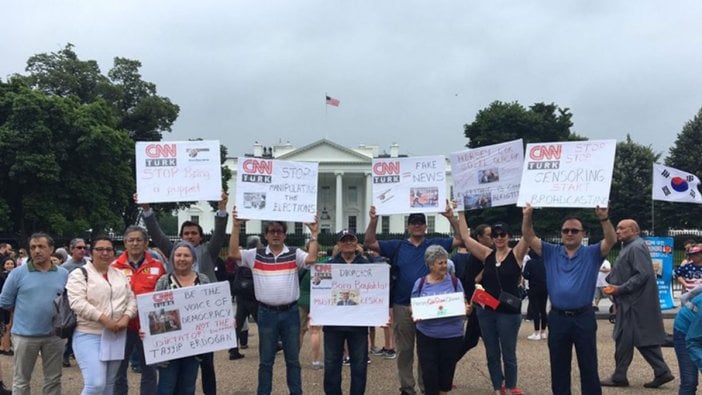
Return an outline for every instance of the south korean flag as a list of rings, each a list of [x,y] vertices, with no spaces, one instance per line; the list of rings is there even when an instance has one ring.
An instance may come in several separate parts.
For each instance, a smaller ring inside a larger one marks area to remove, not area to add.
[[[653,163],[652,199],[665,201],[687,203],[695,203],[702,204],[702,195],[699,191],[698,186],[700,182],[699,178],[693,174],[682,171],[674,168]]]

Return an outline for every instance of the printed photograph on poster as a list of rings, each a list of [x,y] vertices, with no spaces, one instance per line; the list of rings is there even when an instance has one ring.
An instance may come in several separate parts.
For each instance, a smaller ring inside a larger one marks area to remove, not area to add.
[[[517,205],[522,207],[528,202],[534,207],[564,207],[581,208],[608,207],[616,147],[616,140],[590,140],[588,141],[560,142],[546,142],[527,145]]]
[[[139,142],[135,143],[136,180],[139,203],[150,203],[192,201],[206,200],[217,201],[221,198],[221,177],[220,146],[219,141],[165,141],[163,142]]]
[[[181,330],[180,313],[179,309],[169,310],[161,309],[157,311],[152,311],[148,313],[149,325],[149,334],[152,335],[164,333]]]
[[[385,264],[316,264],[311,267],[310,312],[311,321],[316,325],[373,326],[379,326],[387,324],[389,318],[387,306],[389,305],[389,266]]]
[[[392,158],[377,158],[373,160],[372,169],[372,188],[371,195],[376,212],[380,215],[414,213],[420,212],[424,213],[441,212],[445,210],[447,196],[446,175],[446,160],[444,156],[428,156],[430,157]]]
[[[450,155],[451,167],[454,185],[453,192],[459,210],[470,210],[516,204],[520,185],[524,155],[522,139],[513,141],[456,152]]]
[[[247,158],[238,162],[236,181],[236,202],[241,202],[237,206],[239,217],[243,219],[274,220],[309,223],[313,222],[317,212],[318,163],[289,161],[258,158]]]

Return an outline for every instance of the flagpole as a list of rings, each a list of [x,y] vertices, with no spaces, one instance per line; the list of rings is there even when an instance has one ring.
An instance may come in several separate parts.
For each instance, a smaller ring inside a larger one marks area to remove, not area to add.
[[[654,205],[654,201],[652,198],[651,203],[651,226],[652,236],[655,236],[655,222]]]
[[[325,134],[325,139],[328,140],[328,117],[327,119],[328,113],[328,107],[326,99],[329,93],[325,92],[325,99],[324,103],[325,111],[325,120],[324,125],[325,131],[324,136]]]

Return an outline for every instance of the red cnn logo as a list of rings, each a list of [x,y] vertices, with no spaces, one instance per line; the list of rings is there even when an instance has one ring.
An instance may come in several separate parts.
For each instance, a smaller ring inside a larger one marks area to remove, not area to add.
[[[174,297],[172,292],[166,292],[168,293],[157,294],[153,295],[152,298],[154,302],[155,303],[159,303],[173,301]]]
[[[252,159],[248,159],[243,162],[242,167],[245,173],[254,174],[267,174],[269,175],[272,174],[273,161],[268,161]]]
[[[145,150],[147,157],[152,158],[168,158],[170,157],[175,158],[177,153],[176,144],[148,144]]]
[[[378,176],[391,175],[400,175],[400,165],[398,161],[393,162],[376,162],[373,166],[373,173]]]
[[[536,146],[532,146],[529,151],[529,155],[530,159],[535,160],[555,160],[553,159],[560,160],[561,156],[562,145],[538,145]]]

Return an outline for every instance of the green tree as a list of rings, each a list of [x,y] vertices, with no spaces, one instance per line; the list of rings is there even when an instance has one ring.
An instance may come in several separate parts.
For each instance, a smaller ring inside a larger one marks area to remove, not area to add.
[[[611,203],[610,208],[613,222],[615,219],[631,218],[636,220],[642,229],[651,229],[651,194],[652,164],[659,159],[660,154],[654,152],[650,146],[643,146],[632,141],[631,137],[627,134],[626,141],[617,144],[610,198]]]
[[[678,135],[665,161],[665,165],[684,171],[695,174],[698,178],[702,178],[702,162],[699,158],[698,148],[702,147],[702,109],[700,109],[692,120],[688,121]],[[696,204],[656,201],[654,205],[657,229],[673,228],[678,229],[702,228],[702,205]]]
[[[469,140],[467,147],[474,148],[515,140],[521,138],[525,144],[539,142],[569,141],[586,140],[570,130],[573,125],[572,116],[568,108],[561,108],[555,104],[536,103],[527,108],[517,102],[507,103],[495,101],[486,108],[479,111],[472,123],[464,125],[464,134]],[[557,232],[562,218],[567,215],[577,214],[587,221],[590,228],[596,233],[601,231],[596,224],[596,220],[591,210],[551,209],[534,215],[535,227],[542,235]],[[519,232],[521,225],[521,208],[513,206],[506,206],[479,210],[472,210],[467,213],[471,224],[490,223],[501,221],[508,222],[515,232]]]

